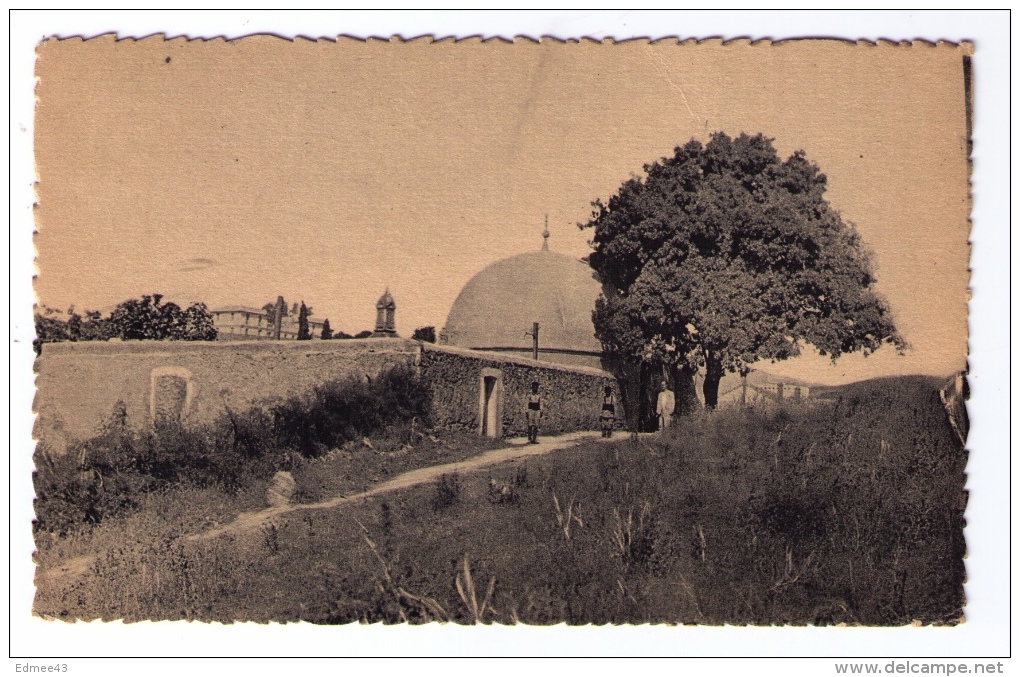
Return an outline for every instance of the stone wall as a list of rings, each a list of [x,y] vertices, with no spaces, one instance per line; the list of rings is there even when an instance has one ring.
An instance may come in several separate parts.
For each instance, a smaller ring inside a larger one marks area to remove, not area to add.
[[[435,346],[399,338],[321,341],[179,342],[161,341],[46,343],[36,363],[37,380],[35,436],[58,454],[74,442],[95,435],[120,402],[124,403],[129,425],[140,428],[164,418],[180,420],[186,424],[212,421],[229,407],[236,410],[301,394],[326,381],[348,377],[367,378],[396,365],[418,366],[433,390],[433,419],[437,426],[481,432],[486,376],[490,379],[492,434],[502,437],[526,432],[524,409],[531,382],[538,381],[546,404],[542,434],[597,428],[603,390],[607,384],[617,390],[614,378],[600,370],[559,365],[516,356]]]
[[[562,351],[552,348],[540,348],[539,361],[545,363],[553,363],[570,367],[583,367],[602,371],[606,370],[602,358],[598,355],[575,352]],[[528,348],[510,349],[502,348],[498,349],[470,348],[476,352],[489,352],[512,357],[532,358],[533,350]]]
[[[75,441],[94,435],[121,400],[126,406],[129,424],[138,427],[148,425],[157,416],[178,416],[187,424],[213,420],[228,407],[237,409],[302,393],[328,380],[353,376],[360,378],[371,377],[396,364],[414,364],[419,354],[417,342],[393,339],[321,341],[181,342],[158,341],[46,343],[36,363],[37,379],[35,436],[58,453]]]
[[[532,381],[539,382],[544,405],[544,419],[541,428],[541,434],[598,429],[603,394],[606,386],[612,387],[619,404],[620,394],[616,380],[609,373],[595,369],[560,365],[502,353],[490,353],[424,343],[420,360],[422,371],[432,387],[434,423],[439,426],[476,431],[480,430],[486,375],[497,381],[495,392],[501,435],[506,437],[526,434],[525,408]]]

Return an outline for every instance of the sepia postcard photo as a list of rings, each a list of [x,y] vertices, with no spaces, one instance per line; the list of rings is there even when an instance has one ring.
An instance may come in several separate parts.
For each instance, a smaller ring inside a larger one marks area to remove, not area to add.
[[[263,33],[232,39],[106,35],[41,39],[34,67],[35,246],[32,615],[55,627],[81,621],[240,623],[543,626],[739,626],[938,627],[950,634],[968,621],[968,370],[975,44],[961,40],[499,38],[286,38]]]

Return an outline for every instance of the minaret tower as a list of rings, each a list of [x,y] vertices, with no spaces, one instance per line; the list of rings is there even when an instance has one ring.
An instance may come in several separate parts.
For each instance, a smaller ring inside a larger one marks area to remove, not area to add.
[[[395,315],[396,305],[392,296],[387,288],[376,304],[377,316],[375,330],[371,337],[397,337],[395,326]]]
[[[548,213],[545,216],[545,225],[543,233],[542,232],[543,240],[542,251],[549,251],[548,243],[548,239],[550,234],[548,227]]]

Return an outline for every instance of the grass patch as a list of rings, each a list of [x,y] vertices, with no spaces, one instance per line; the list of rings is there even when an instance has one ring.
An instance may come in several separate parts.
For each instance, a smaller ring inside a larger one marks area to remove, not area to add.
[[[898,625],[914,622],[952,624],[962,618],[966,454],[953,436],[931,379],[895,378],[856,384],[828,392],[829,401],[781,410],[729,409],[685,419],[665,436],[597,443],[476,473],[432,483],[332,510],[314,510],[284,517],[258,532],[197,543],[174,538],[130,540],[96,560],[86,575],[37,597],[36,612],[59,617],[340,622],[584,623],[833,624]],[[499,500],[505,486],[514,499]]]

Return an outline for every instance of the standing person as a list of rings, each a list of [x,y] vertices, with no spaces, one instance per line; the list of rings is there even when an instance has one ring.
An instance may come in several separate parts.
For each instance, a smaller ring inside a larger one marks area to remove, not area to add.
[[[611,387],[605,387],[600,416],[602,437],[607,438],[611,437],[615,420],[615,416],[616,400]]]
[[[669,389],[667,381],[663,380],[657,401],[656,412],[658,416],[659,426],[659,430],[664,430],[670,426],[672,417],[675,407],[675,394]]]
[[[538,444],[538,429],[542,414],[542,408],[543,404],[541,395],[539,393],[539,383],[536,381],[531,384],[531,393],[528,398],[526,408],[529,442],[532,444]]]

